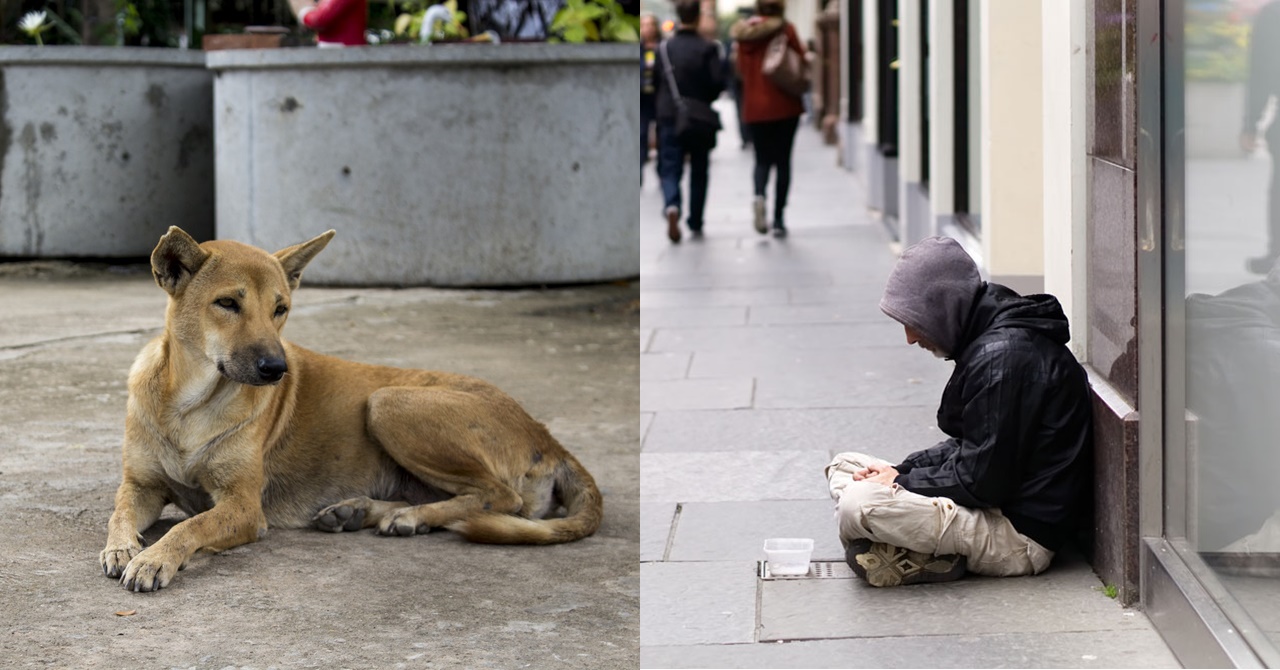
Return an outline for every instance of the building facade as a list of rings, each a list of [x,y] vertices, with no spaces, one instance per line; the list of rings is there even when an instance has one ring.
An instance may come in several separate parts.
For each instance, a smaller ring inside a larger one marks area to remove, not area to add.
[[[839,162],[862,186],[891,239],[903,246],[938,233],[959,239],[990,279],[1021,291],[1056,294],[1072,322],[1072,349],[1089,370],[1095,402],[1094,520],[1081,542],[1102,582],[1116,586],[1124,603],[1143,608],[1185,665],[1280,666],[1280,487],[1272,482],[1280,463],[1280,396],[1280,272],[1269,273],[1279,251],[1280,180],[1272,176],[1271,147],[1280,153],[1280,124],[1273,124],[1280,74],[1280,6],[1275,0],[836,0],[788,9],[793,20],[835,11],[840,25]]]

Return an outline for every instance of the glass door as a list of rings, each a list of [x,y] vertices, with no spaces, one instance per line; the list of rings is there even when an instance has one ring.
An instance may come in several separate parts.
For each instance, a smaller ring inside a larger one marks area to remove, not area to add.
[[[1276,93],[1280,92],[1280,0],[1165,0],[1163,159],[1165,355],[1164,529],[1166,537],[1207,594],[1255,655],[1270,667],[1280,666],[1280,455],[1280,266],[1280,175],[1274,162],[1280,157],[1280,123],[1275,122]]]

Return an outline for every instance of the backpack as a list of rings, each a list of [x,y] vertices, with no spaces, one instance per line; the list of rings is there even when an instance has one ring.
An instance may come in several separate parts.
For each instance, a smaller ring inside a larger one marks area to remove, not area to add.
[[[802,56],[789,48],[788,36],[785,28],[771,39],[766,49],[761,68],[763,75],[782,91],[798,98],[810,89],[810,83],[806,66]]]

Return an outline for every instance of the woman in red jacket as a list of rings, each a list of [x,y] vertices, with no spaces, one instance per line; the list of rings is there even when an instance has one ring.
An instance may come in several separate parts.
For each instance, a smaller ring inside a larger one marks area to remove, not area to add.
[[[783,91],[766,78],[761,69],[768,45],[775,36],[785,31],[789,48],[803,57],[805,53],[793,25],[784,19],[785,0],[757,0],[757,15],[733,24],[730,33],[735,42],[737,69],[741,77],[743,94],[742,120],[749,125],[755,151],[753,221],[756,231],[764,235],[768,231],[765,215],[765,196],[770,170],[776,168],[773,232],[775,237],[783,237],[787,233],[783,216],[790,184],[791,155],[799,118],[803,112],[802,99]]]

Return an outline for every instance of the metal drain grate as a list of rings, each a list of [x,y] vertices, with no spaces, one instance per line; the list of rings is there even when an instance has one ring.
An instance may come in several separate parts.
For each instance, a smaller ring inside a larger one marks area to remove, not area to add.
[[[794,580],[817,579],[850,579],[856,577],[847,564],[841,561],[811,561],[809,572],[804,575],[793,576],[773,575],[770,571],[768,561],[760,561],[758,565],[758,575],[763,580]]]

